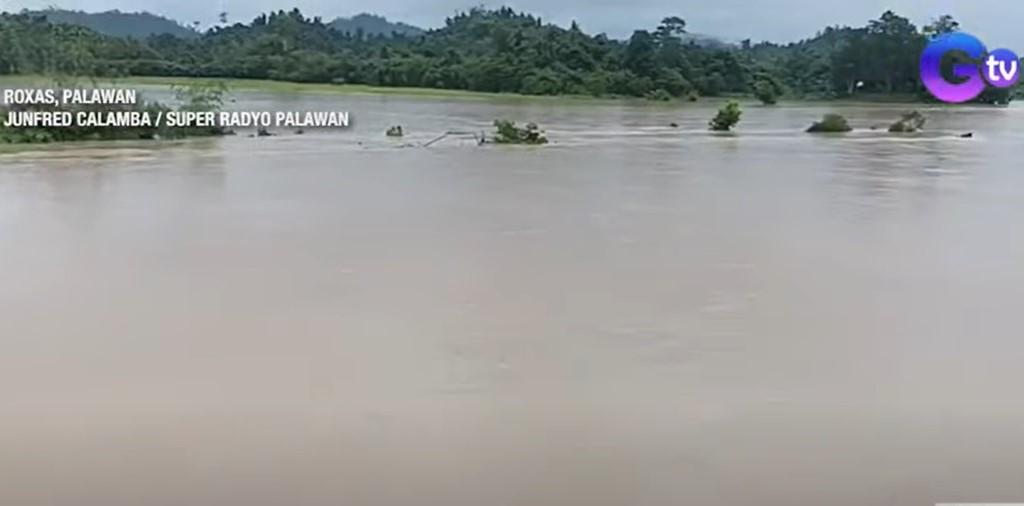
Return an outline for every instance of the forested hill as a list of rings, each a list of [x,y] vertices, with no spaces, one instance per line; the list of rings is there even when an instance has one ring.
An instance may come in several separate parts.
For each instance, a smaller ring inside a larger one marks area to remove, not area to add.
[[[28,15],[44,17],[52,23],[60,23],[76,25],[86,27],[103,34],[124,37],[146,38],[152,35],[167,34],[187,38],[194,37],[198,35],[195,31],[167,18],[145,12],[135,12],[131,13],[114,10],[96,13],[55,9],[49,9],[41,11],[27,11]]]
[[[446,19],[443,27],[418,35],[370,35],[336,30],[319,18],[308,18],[297,10],[279,11],[260,16],[249,23],[214,28],[191,39],[165,34],[141,40],[112,37],[68,25],[51,25],[27,15],[0,16],[0,73],[62,72],[113,75],[201,76],[456,89],[546,95],[569,94],[639,96],[659,99],[753,93],[763,96],[840,97],[869,93],[925,96],[918,79],[917,59],[930,37],[960,28],[954,20],[945,15],[922,29],[891,11],[861,27],[829,27],[806,41],[783,45],[745,41],[735,46],[709,47],[687,42],[688,27],[684,19],[669,15],[658,26],[636,30],[627,41],[586,33],[574,23],[567,28],[545,23],[541,18],[507,8],[492,10],[477,8]],[[984,100],[1006,100],[994,88]]]
[[[367,13],[363,13],[349,18],[339,17],[330,23],[330,27],[341,32],[355,34],[362,33],[367,36],[385,35],[390,36],[395,33],[406,36],[416,36],[421,35],[426,31],[415,26],[399,22],[392,22],[383,17]]]

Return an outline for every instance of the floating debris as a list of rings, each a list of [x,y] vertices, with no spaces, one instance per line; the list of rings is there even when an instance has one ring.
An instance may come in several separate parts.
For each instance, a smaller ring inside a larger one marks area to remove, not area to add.
[[[482,132],[478,133],[474,132],[451,130],[453,131],[448,131],[422,145],[422,147],[429,147],[434,144],[450,137],[470,137],[474,139],[478,146],[486,142],[486,135]]]
[[[926,121],[926,119],[923,114],[915,110],[906,113],[898,120],[891,125],[887,130],[891,133],[914,133],[920,131],[923,127]]]

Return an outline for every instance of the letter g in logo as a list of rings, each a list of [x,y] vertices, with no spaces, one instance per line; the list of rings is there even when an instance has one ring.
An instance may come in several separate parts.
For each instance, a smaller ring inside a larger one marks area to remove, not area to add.
[[[986,89],[986,83],[979,72],[979,63],[987,51],[984,44],[975,37],[964,33],[956,32],[941,36],[932,41],[924,50],[920,59],[920,74],[923,85],[937,98],[945,102],[960,103],[969,101],[980,95]],[[963,52],[973,62],[955,64],[952,70],[953,76],[965,79],[957,84],[948,82],[943,78],[941,66],[944,55],[953,51]]]

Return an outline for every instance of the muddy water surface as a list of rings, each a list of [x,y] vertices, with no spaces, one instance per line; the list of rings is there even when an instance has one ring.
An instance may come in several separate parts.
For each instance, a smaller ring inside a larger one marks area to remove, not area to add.
[[[1024,173],[1019,159],[1024,109],[930,109],[927,135],[895,137],[866,129],[897,117],[899,106],[748,106],[738,134],[720,137],[704,131],[712,106],[672,109],[612,103],[438,101],[392,98],[247,95],[234,107],[350,110],[358,124],[350,131],[167,143],[67,146],[0,156],[0,503],[15,506],[350,506],[859,505],[926,505],[941,501],[1024,501],[1024,380],[1021,302],[1024,298]],[[446,130],[485,130],[496,116],[538,121],[555,143],[544,148],[480,147],[456,138],[416,148]],[[809,122],[836,109],[862,131],[841,137],[802,135]],[[385,127],[401,123],[409,134],[401,141],[383,138]]]

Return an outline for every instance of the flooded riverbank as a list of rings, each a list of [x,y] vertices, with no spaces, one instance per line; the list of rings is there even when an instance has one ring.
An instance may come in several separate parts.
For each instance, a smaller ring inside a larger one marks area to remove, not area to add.
[[[747,107],[736,134],[716,135],[705,131],[714,105],[667,108],[623,104],[488,103],[387,97],[333,97],[248,94],[232,107],[250,109],[348,109],[355,123],[351,130],[160,143],[66,145],[0,156],[0,501],[20,505],[542,505],[929,504],[942,501],[1021,501],[1024,409],[1016,399],[1023,380],[1017,303],[1024,295],[1024,242],[1016,231],[1024,215],[1024,177],[1018,160],[1024,109],[927,108],[929,133],[902,137],[868,129],[898,119],[901,106]],[[412,147],[448,130],[487,130],[495,117],[538,122],[553,142],[545,147],[483,146],[454,139],[426,148]],[[837,109],[860,131],[838,137],[803,134],[806,125]],[[387,139],[384,130],[402,124],[404,139]]]

